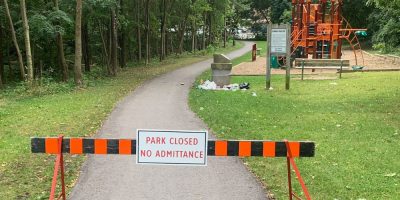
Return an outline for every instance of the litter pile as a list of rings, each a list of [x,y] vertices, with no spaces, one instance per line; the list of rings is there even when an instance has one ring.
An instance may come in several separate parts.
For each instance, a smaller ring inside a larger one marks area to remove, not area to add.
[[[246,82],[244,83],[238,84],[236,83],[223,86],[222,88],[216,85],[216,83],[212,81],[206,80],[206,81],[199,85],[198,84],[198,89],[209,90],[231,90],[229,91],[245,90],[250,89],[250,84]]]

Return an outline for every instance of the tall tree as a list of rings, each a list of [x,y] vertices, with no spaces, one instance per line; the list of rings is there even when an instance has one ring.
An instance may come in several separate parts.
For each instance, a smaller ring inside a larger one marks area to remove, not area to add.
[[[150,36],[150,10],[149,3],[150,5],[150,0],[146,0],[145,8],[146,30],[146,54],[145,63],[146,65],[149,64],[150,54],[150,40],[149,42]]]
[[[137,0],[136,7],[137,8],[136,12],[136,16],[137,32],[137,39],[138,57],[138,61],[141,62],[142,58],[142,45],[141,40],[142,42],[141,35],[141,10],[142,0]]]
[[[1,19],[0,22],[0,39],[1,37],[0,42],[0,89],[3,88],[3,84],[4,68],[4,62],[3,58],[4,60],[3,53],[3,43],[4,39],[2,38],[4,38],[3,31],[3,25]]]
[[[167,11],[166,13],[167,8],[168,0],[162,0],[162,2],[160,6],[160,13],[162,13],[161,22],[160,24],[161,28],[160,27],[161,35],[161,44],[160,57],[160,61],[164,60],[166,55],[166,27]]]
[[[63,37],[61,33],[62,32],[57,32],[56,41],[57,39],[58,60],[59,58],[58,62],[61,67],[62,75],[62,81],[67,82],[68,80],[68,66],[66,62],[64,50],[64,46]],[[54,0],[55,8],[56,11],[59,11],[59,0]]]
[[[86,72],[90,72],[91,70],[90,54],[89,39],[89,33],[88,22],[85,20],[82,27],[82,42],[83,58],[85,66],[85,70]]]
[[[25,48],[27,63],[27,81],[30,83],[32,83],[33,79],[33,68],[32,57],[30,39],[29,26],[27,17],[26,6],[25,0],[20,0],[21,11],[21,15],[23,24],[24,35],[25,41]]]
[[[82,71],[81,67],[82,63],[82,35],[81,31],[82,23],[82,0],[76,0],[76,10],[75,29],[75,54],[74,73],[74,80],[76,85],[78,86],[82,86],[83,82],[82,77]]]
[[[125,26],[120,26],[121,31],[117,32],[120,34],[118,38],[119,40],[120,54],[119,59],[119,63],[122,69],[123,68],[126,66],[126,46],[125,42],[126,38],[125,32]],[[119,1],[120,13],[123,17],[124,15],[124,1],[122,0]]]
[[[112,8],[111,11],[111,67],[110,74],[108,75],[115,76],[116,76],[118,64],[117,53],[118,55],[117,45],[118,47],[118,38],[116,24],[117,24],[116,19],[116,15],[115,8]]]
[[[25,69],[23,60],[21,52],[19,46],[16,36],[16,33],[14,27],[13,21],[11,16],[7,0],[2,1],[4,2],[6,14],[9,22],[10,30],[12,38],[16,51],[18,59],[19,66],[20,72],[20,76],[22,80],[25,80]]]

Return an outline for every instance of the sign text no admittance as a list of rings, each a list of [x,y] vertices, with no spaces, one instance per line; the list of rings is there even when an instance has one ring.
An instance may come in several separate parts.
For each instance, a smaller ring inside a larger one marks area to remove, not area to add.
[[[137,142],[136,146],[137,164],[159,164],[182,165],[192,165],[207,166],[207,147],[208,135],[207,131],[185,131],[163,130],[138,130],[136,137]]]

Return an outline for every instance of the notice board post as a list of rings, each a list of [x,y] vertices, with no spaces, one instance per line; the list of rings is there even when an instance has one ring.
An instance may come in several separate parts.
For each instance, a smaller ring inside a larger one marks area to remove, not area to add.
[[[288,24],[284,24],[280,25],[276,24],[268,24],[267,29],[267,53],[266,58],[267,56],[266,63],[266,88],[267,90],[271,89],[271,56],[281,57],[285,57],[286,75],[286,82],[285,87],[288,91],[290,88],[290,44],[291,26]]]

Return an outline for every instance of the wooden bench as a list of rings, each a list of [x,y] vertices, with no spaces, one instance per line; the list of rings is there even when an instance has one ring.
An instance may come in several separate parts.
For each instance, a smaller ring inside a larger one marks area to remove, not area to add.
[[[349,60],[341,59],[312,59],[296,58],[295,61],[295,68],[300,69],[302,69],[302,74],[301,78],[303,81],[304,73],[304,69],[337,69],[339,72],[339,76],[341,79],[343,69],[348,69],[350,66],[350,62]]]

